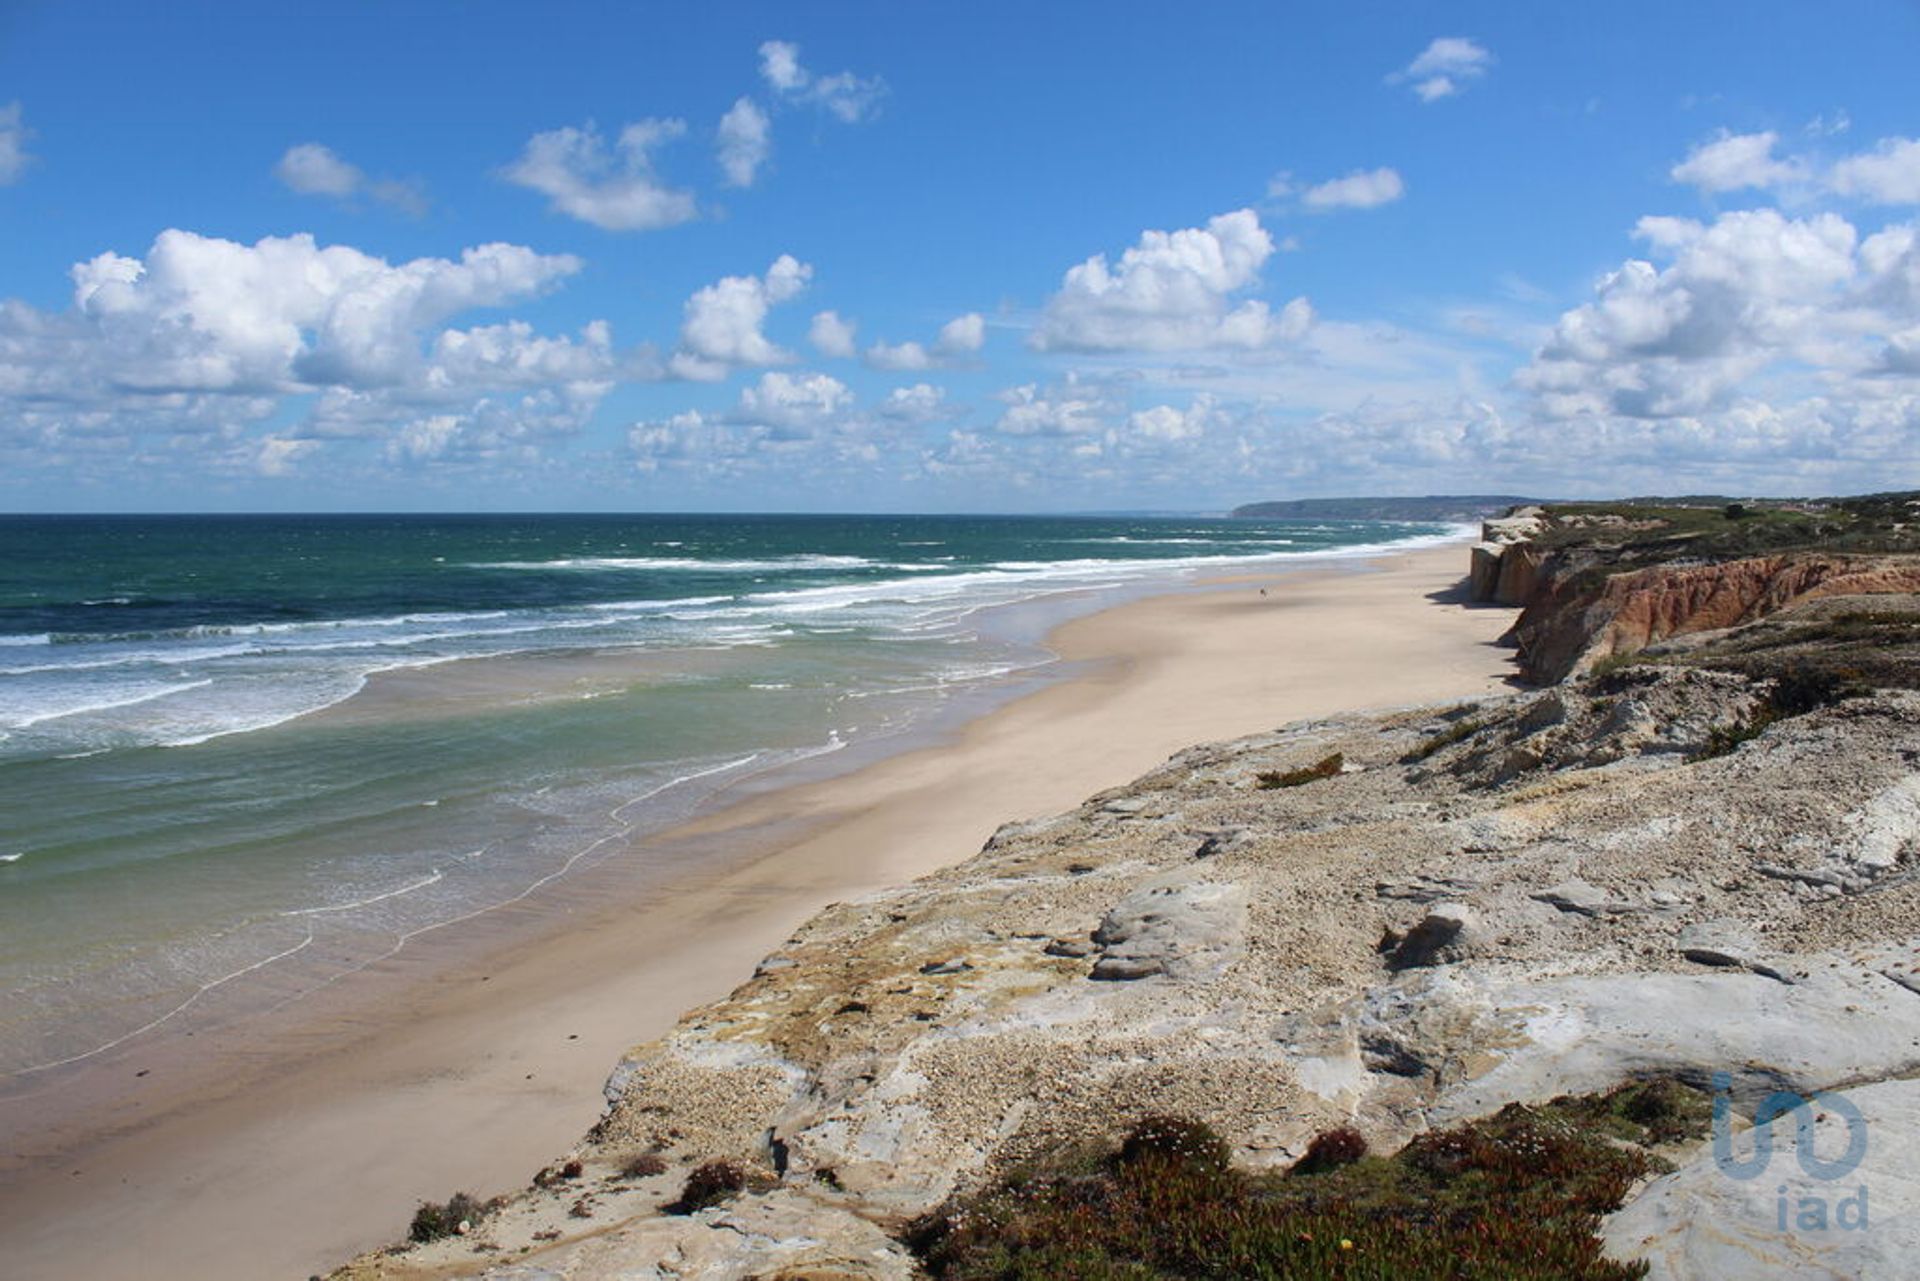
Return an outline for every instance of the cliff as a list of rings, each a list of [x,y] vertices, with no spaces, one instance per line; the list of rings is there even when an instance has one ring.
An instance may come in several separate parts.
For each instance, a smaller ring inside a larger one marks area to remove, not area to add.
[[[1722,632],[1827,598],[1869,598],[1920,592],[1920,550],[1905,518],[1913,513],[1905,495],[1755,510],[1737,504],[1724,508],[1597,507],[1593,505],[1522,509],[1483,525],[1483,540],[1472,549],[1470,584],[1474,599],[1525,608],[1509,634],[1527,678],[1545,685],[1651,649],[1676,638]],[[1888,669],[1881,683],[1919,684]],[[1713,657],[1706,648],[1694,647],[1696,661]],[[1764,675],[1751,661],[1742,670]]]
[[[583,1144],[462,1235],[356,1261],[340,1278],[908,1277],[917,1269],[908,1224],[1044,1155],[1113,1139],[1150,1112],[1195,1117],[1226,1138],[1237,1169],[1285,1169],[1331,1128],[1353,1127],[1382,1152],[1434,1127],[1646,1077],[1703,1083],[1723,1070],[1742,1109],[1773,1089],[1846,1090],[1873,1119],[1875,1215],[1911,1224],[1920,1200],[1905,1154],[1920,1137],[1920,1105],[1906,1079],[1920,1073],[1920,793],[1909,763],[1920,750],[1920,695],[1896,692],[1786,706],[1763,683],[1725,672],[1656,668],[1453,708],[1327,719],[1185,752],[1136,782],[1058,816],[1005,827],[971,860],[898,889],[831,909],[808,923],[737,990],[626,1057],[607,1084],[608,1113]],[[1772,1230],[1772,1215],[1703,1219],[1714,1185],[1697,1139],[1605,1229],[1609,1251],[1657,1261],[1664,1275],[1800,1275],[1824,1246]],[[1840,1275],[1897,1275],[1906,1229],[1894,1228],[1833,1269]]]

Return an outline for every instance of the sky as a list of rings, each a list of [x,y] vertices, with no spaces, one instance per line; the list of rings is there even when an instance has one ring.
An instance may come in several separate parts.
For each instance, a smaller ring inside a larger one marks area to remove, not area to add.
[[[1127,3],[247,4],[0,1],[0,511],[385,510],[1212,511],[1259,499],[1367,494],[1819,494],[1920,486],[1920,8],[1912,4]]]

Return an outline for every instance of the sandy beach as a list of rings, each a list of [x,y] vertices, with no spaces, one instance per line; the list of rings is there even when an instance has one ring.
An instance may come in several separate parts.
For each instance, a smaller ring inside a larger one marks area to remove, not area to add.
[[[1060,626],[1048,640],[1076,674],[965,725],[950,741],[888,758],[848,775],[752,797],[662,838],[709,856],[666,897],[626,903],[585,881],[545,908],[563,924],[537,944],[449,966],[430,943],[390,963],[433,975],[432,982],[395,985],[396,997],[333,1021],[292,1009],[273,1043],[220,1093],[172,1091],[158,1069],[146,1094],[103,1120],[112,1132],[1,1184],[0,1248],[17,1278],[303,1278],[402,1233],[415,1202],[463,1189],[486,1195],[518,1186],[595,1121],[602,1079],[626,1047],[665,1031],[684,1010],[726,994],[800,922],[827,903],[863,894],[970,856],[1002,822],[1061,810],[1149,769],[1180,748],[1330,712],[1464,698],[1504,690],[1510,655],[1494,645],[1511,612],[1459,605],[1450,592],[1465,572],[1464,547],[1449,546],[1157,595]]]

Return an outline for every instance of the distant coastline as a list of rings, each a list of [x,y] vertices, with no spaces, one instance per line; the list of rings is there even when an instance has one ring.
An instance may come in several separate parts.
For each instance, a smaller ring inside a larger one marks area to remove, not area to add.
[[[1496,515],[1512,507],[1532,504],[1541,500],[1510,495],[1431,495],[1417,496],[1315,498],[1254,502],[1233,508],[1230,514],[1235,519],[1351,520],[1459,523]]]

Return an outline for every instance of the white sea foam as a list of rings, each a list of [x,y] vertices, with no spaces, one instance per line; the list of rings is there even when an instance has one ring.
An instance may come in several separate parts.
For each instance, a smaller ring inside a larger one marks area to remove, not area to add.
[[[23,729],[46,722],[136,706],[208,686],[214,683],[210,677],[202,680],[175,683],[159,686],[138,686],[102,697],[84,698],[64,704],[43,705],[30,710],[10,711],[0,702],[0,723],[14,729]]]
[[[597,571],[652,570],[702,572],[772,572],[802,570],[860,568],[876,564],[865,557],[837,555],[800,554],[775,558],[727,560],[678,557],[574,557],[532,562],[488,562],[476,564],[475,568],[527,570],[593,570]]]
[[[1189,555],[997,561],[981,566],[815,554],[717,561],[656,557],[582,557],[540,562],[506,562],[522,569],[671,567],[676,570],[764,571],[829,570],[892,571],[871,577],[725,594],[586,602],[515,610],[415,611],[385,616],[261,623],[99,635],[25,634],[0,636],[0,645],[41,648],[30,660],[0,667],[0,734],[9,735],[6,751],[71,756],[140,743],[184,747],[276,726],[352,698],[375,673],[460,660],[589,647],[664,647],[711,651],[782,644],[797,634],[818,637],[867,628],[884,637],[945,639],[981,609],[1064,591],[1092,589],[1199,570],[1357,558],[1454,540],[1471,530],[1463,526],[1440,533],[1344,547],[1298,547],[1277,536],[1214,543],[1202,529],[1111,536],[1083,542],[1213,546]]]

